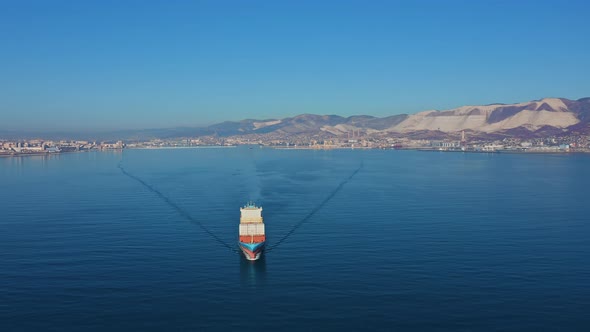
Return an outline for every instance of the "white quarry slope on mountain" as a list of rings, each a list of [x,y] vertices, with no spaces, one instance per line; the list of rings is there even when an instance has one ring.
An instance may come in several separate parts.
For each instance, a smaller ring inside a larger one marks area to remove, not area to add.
[[[498,104],[481,106],[465,106],[455,109],[444,111],[428,111],[410,115],[406,120],[386,130],[392,132],[407,132],[427,130],[438,130],[444,132],[455,132],[463,130],[469,130],[488,133],[522,127],[535,130],[545,126],[550,126],[558,128],[565,128],[577,124],[579,121],[573,113],[569,112],[566,105],[561,99],[553,98],[547,98],[542,100],[524,103],[505,105]],[[523,109],[513,115],[494,123],[488,123],[491,114],[495,111],[508,107],[522,107]]]
[[[339,125],[331,126],[324,126],[320,129],[323,131],[331,133],[335,135],[340,135],[344,134],[349,133],[349,134],[358,129],[356,126],[347,124],[337,124]],[[380,132],[379,130],[368,128],[364,128],[363,131],[366,134],[371,134]]]
[[[449,110],[445,111],[441,111],[440,113],[447,112],[452,112],[456,114],[466,114],[476,109],[483,112],[491,112],[500,108],[513,106],[516,107],[524,107],[529,106],[528,108],[532,110],[542,110],[567,111],[567,107],[561,99],[557,98],[547,98],[537,101],[525,102],[513,104],[502,104],[480,105],[464,106]],[[551,109],[545,109],[544,105],[548,105]]]
[[[545,110],[540,108],[543,104],[546,104],[550,106],[553,110],[558,111],[567,111],[567,107],[563,101],[561,99],[557,98],[545,98],[538,102],[536,102],[538,107],[534,110]]]
[[[269,121],[253,122],[254,130],[259,129],[273,125],[279,124],[283,121],[281,120],[271,120]]]
[[[453,132],[466,129],[477,130],[486,125],[486,115],[443,115],[425,116],[417,114],[411,116],[406,120],[390,129],[390,131],[401,132],[408,132],[426,130],[436,130],[444,132]]]
[[[391,131],[402,132],[407,131],[424,130],[419,128],[426,128],[428,120],[424,121],[429,115],[437,113],[437,111],[431,110],[429,111],[425,111],[411,115],[407,119],[396,125],[395,125],[386,131]],[[437,130],[436,126],[435,128],[431,130]]]
[[[485,126],[479,129],[479,131],[486,132],[492,132],[509,129],[520,127],[522,126],[534,131],[544,126],[550,126],[558,128],[565,128],[578,123],[579,121],[573,113],[565,112],[535,111],[524,110],[511,117],[499,122]]]

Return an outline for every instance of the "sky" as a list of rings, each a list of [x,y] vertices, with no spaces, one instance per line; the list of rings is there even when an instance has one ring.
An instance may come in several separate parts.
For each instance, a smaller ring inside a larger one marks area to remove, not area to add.
[[[349,115],[362,114],[382,116],[472,105],[521,102],[549,97],[576,99],[590,96],[590,25],[588,21],[589,1],[393,1],[276,1],[119,1],[60,1],[0,0],[0,129],[17,130],[85,130],[128,129],[207,125],[227,120],[280,118],[304,113]]]

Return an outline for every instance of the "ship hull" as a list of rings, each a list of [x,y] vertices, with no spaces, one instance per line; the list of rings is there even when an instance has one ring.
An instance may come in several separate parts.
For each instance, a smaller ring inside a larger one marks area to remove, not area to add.
[[[239,242],[239,246],[246,259],[253,261],[258,260],[262,254],[263,250],[264,250],[265,242],[251,243]]]

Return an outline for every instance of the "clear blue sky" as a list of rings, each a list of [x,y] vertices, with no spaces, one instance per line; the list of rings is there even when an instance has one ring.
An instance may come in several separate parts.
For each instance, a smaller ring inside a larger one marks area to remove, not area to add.
[[[579,98],[590,96],[590,1],[295,1],[78,1],[50,1],[0,0],[0,127],[6,129],[42,128],[63,129],[81,128],[89,129],[161,127],[210,124],[218,121],[248,118],[275,118],[305,113],[351,115],[366,114],[381,116],[432,109],[446,109],[468,104],[509,103],[549,97]]]

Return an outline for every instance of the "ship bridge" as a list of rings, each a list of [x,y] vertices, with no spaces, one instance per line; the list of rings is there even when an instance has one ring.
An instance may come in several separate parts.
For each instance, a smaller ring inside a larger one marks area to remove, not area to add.
[[[263,222],[262,213],[262,209],[261,207],[257,207],[254,203],[250,202],[240,209],[241,215],[240,219],[240,223],[261,223]]]

